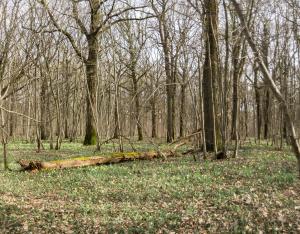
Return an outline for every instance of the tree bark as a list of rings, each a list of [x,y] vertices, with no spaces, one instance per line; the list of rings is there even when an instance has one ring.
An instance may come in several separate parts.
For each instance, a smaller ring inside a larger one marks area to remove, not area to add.
[[[181,82],[183,82],[183,84],[181,84],[181,88],[180,105],[180,114],[179,121],[180,119],[179,134],[179,138],[184,137],[185,131],[185,124],[186,106],[186,83],[185,85],[186,80],[185,79]]]
[[[136,72],[135,65],[131,67],[131,76],[133,83],[134,103],[135,101],[135,118],[137,127],[138,135],[138,140],[141,141],[143,140],[143,133],[142,124],[140,118],[140,103],[138,89],[138,81],[136,76]]]
[[[46,77],[42,77],[42,81],[40,95],[40,102],[41,100],[40,108],[41,122],[40,124],[41,140],[45,140],[47,139],[46,126],[47,117],[46,116],[46,107],[47,99],[46,95],[47,89],[47,81]]]
[[[139,152],[119,153],[115,153],[110,157],[97,156],[91,157],[85,157],[70,159],[61,160],[45,162],[40,161],[20,160],[18,162],[25,171],[30,171],[46,169],[56,169],[75,168],[88,166],[92,166],[110,164],[118,163],[137,160],[151,160],[156,158],[160,158],[173,157],[177,154],[173,151],[166,151],[164,152]]]
[[[156,103],[156,99],[154,94],[153,97],[151,99],[151,127],[152,131],[151,132],[151,136],[152,138],[156,138],[157,136],[157,130],[156,125],[157,127],[157,118]]]
[[[116,91],[114,103],[114,132],[113,137],[114,139],[118,139],[120,134],[119,118],[118,105],[118,91]]]
[[[265,90],[264,109],[264,114],[263,112],[264,120],[264,138],[265,140],[269,138],[269,134],[270,118],[270,108],[271,110],[270,101],[270,90],[269,85],[267,81],[265,81]],[[270,42],[269,35],[269,29],[267,23],[265,23],[264,26],[263,33],[262,52],[263,59],[267,69],[268,69],[268,65],[269,47]]]
[[[254,70],[254,85],[255,93],[256,111],[256,121],[257,127],[256,125],[257,131],[257,138],[259,142],[261,139],[261,125],[262,127],[261,121],[262,123],[261,114],[261,97],[259,88],[258,83],[258,67],[255,67]],[[256,66],[255,64],[254,66]]]
[[[86,130],[85,134],[84,145],[95,145],[97,141],[97,135],[95,126],[95,122],[96,100],[96,93],[97,69],[98,56],[97,55],[99,47],[99,43],[97,37],[93,35],[94,36],[89,36],[88,43],[89,51],[88,58],[85,64],[86,68],[87,93],[86,94]]]
[[[239,122],[238,111],[239,113],[239,88],[241,59],[240,56],[242,46],[242,42],[241,37],[238,32],[236,26],[234,25],[233,39],[235,40],[232,53],[233,74],[233,84],[232,105],[232,120],[231,139],[233,140],[237,140],[237,134]]]
[[[169,143],[173,141],[175,137],[174,123],[175,121],[175,93],[176,87],[175,83],[174,72],[172,72],[175,66],[172,63],[174,59],[172,59],[171,42],[167,19],[167,13],[168,9],[167,5],[167,1],[163,1],[161,4],[161,12],[159,12],[157,8],[152,4],[153,8],[157,15],[159,15],[158,19],[159,27],[159,32],[163,51],[164,57],[164,66],[166,78],[166,82],[167,108],[166,112],[167,117],[166,121],[167,127],[167,142]]]
[[[204,115],[205,131],[206,147],[207,151],[216,151],[216,135],[215,116],[214,93],[214,83],[217,78],[218,70],[218,34],[217,36],[218,28],[218,4],[216,0],[205,0],[204,3],[206,13],[205,28],[206,35],[205,40],[205,60],[203,68],[203,91]]]

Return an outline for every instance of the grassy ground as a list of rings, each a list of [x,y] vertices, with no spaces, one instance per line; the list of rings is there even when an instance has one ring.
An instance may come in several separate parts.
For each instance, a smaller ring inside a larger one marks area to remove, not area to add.
[[[104,233],[168,233],[172,232],[185,233],[202,232],[217,233],[224,232],[237,233],[266,232],[271,233],[281,232],[300,233],[300,184],[296,172],[296,161],[288,151],[275,151],[265,145],[257,147],[249,146],[242,149],[239,158],[222,161],[203,161],[195,162],[192,156],[170,159],[166,161],[157,160],[153,161],[138,161],[115,165],[64,170],[44,171],[36,173],[13,172],[5,172],[0,168],[0,233]],[[17,169],[16,160],[22,158],[40,159],[47,160],[74,157],[93,154],[93,148],[84,147],[80,144],[74,144],[64,143],[61,151],[52,151],[46,150],[38,154],[34,151],[34,145],[15,142],[9,146],[10,156],[10,168]],[[136,147],[140,150],[146,150],[151,147],[146,144],[141,144]],[[106,145],[103,151],[112,151],[113,145]]]

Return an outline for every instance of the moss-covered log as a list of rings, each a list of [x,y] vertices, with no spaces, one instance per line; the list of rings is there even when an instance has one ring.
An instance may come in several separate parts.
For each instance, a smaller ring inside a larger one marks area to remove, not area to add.
[[[172,151],[160,152],[156,152],[140,152],[118,153],[114,153],[110,156],[102,156],[84,157],[68,159],[52,161],[48,161],[24,160],[20,160],[18,162],[25,171],[30,171],[46,169],[53,169],[74,168],[88,166],[92,166],[99,165],[117,163],[138,160],[150,160],[156,158],[164,158],[176,156],[176,154]]]

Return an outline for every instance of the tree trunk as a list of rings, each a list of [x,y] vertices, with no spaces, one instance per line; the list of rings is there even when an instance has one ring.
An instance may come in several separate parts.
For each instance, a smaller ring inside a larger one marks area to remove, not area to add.
[[[6,139],[4,139],[2,140],[3,152],[3,158],[4,166],[4,170],[8,170],[8,166],[7,155],[7,144]]]
[[[242,41],[238,31],[237,30],[236,26],[234,25],[233,39],[235,40],[233,49],[232,54],[233,74],[233,84],[232,105],[232,120],[231,139],[233,140],[237,140],[237,134],[236,134],[238,130],[239,120],[238,114],[239,110],[239,87],[241,59],[240,56]]]
[[[151,100],[151,124],[152,130],[151,134],[152,138],[156,138],[157,136],[157,131],[156,127],[157,123],[156,124],[157,119],[156,106],[156,99],[154,94]]]
[[[263,112],[264,118],[264,138],[265,140],[268,139],[269,135],[270,115],[270,90],[269,85],[267,81],[264,82],[265,87],[265,91],[264,108],[264,114]],[[269,32],[269,28],[267,23],[264,24],[263,34],[262,49],[262,53],[263,59],[267,69],[268,69],[268,65],[269,47],[270,41],[269,36],[270,38]]]
[[[40,95],[40,102],[41,100],[40,108],[41,122],[40,124],[41,140],[45,140],[47,139],[46,126],[47,125],[46,120],[47,122],[46,115],[46,107],[47,99],[46,95],[47,89],[47,81],[46,77],[42,77],[42,81]]]
[[[186,83],[185,85],[186,80],[184,78],[183,82],[185,83],[181,84],[181,91],[180,108],[180,118],[179,135],[180,139],[182,137],[184,137],[185,131],[184,132],[185,126],[185,122],[186,106]]]
[[[174,131],[173,112],[174,114],[173,105],[173,100],[174,98],[172,94],[172,81],[171,74],[170,74],[168,75],[167,76],[166,86],[167,100],[167,142],[169,143],[173,141],[175,137]],[[170,72],[166,72],[167,74]]]
[[[244,102],[245,118],[245,124],[244,122],[245,126],[245,139],[249,138],[248,137],[248,106],[247,93],[246,96],[244,98]]]
[[[66,85],[65,87],[66,89],[65,103],[64,108],[64,135],[65,139],[68,139],[69,137],[69,111],[70,107],[69,103],[70,87],[70,83],[69,81],[71,77],[70,78],[69,71],[69,63],[67,59],[66,64],[66,75],[65,73]]]
[[[138,81],[136,75],[135,66],[132,66],[131,71],[131,75],[133,83],[134,100],[135,102],[135,118],[137,127],[138,135],[138,140],[141,141],[143,140],[143,132],[141,123],[140,118],[140,103],[138,89]]]
[[[118,98],[117,94],[118,92],[116,91],[114,103],[114,133],[113,137],[114,139],[118,139],[120,134],[119,118],[118,113],[119,115],[118,110]]]
[[[95,126],[96,102],[96,92],[97,70],[98,46],[99,48],[97,37],[95,36],[91,36],[88,41],[89,52],[88,59],[85,65],[86,67],[86,79],[87,83],[86,104],[86,130],[85,134],[84,145],[95,145],[97,141],[97,135]]]
[[[270,117],[270,92],[269,88],[267,88],[265,96],[264,113],[264,138],[265,140],[269,138],[269,133]]]
[[[139,152],[117,153],[113,153],[110,157],[106,156],[102,156],[86,157],[70,159],[61,160],[45,162],[37,161],[24,160],[20,160],[19,163],[23,169],[23,170],[28,171],[40,170],[45,169],[56,169],[75,168],[89,166],[93,166],[109,164],[139,160],[151,160],[157,158],[162,158],[173,157],[177,156],[176,152],[169,150],[171,151],[159,152]]]
[[[15,136],[14,135],[15,124],[16,118],[14,114],[10,114],[9,117],[9,136],[11,137]],[[14,111],[15,107],[15,94],[12,94],[12,95],[9,101],[10,103],[10,110],[13,111]]]
[[[1,110],[0,109],[1,125],[1,131],[2,141],[1,139],[3,150],[3,158],[4,170],[7,170],[8,169],[7,152],[7,137],[6,133],[7,134],[5,130],[5,126],[6,126],[4,114],[3,112],[5,111]]]
[[[259,142],[261,139],[261,105],[261,100],[260,91],[258,85],[258,67],[255,67],[254,70],[254,83],[255,93],[256,111],[256,117],[257,127],[256,125],[257,131],[257,138]]]
[[[170,46],[171,40],[168,29],[165,8],[160,17],[159,22],[160,30],[160,34],[164,55],[164,60],[166,79],[166,83],[167,105],[167,142],[169,143],[173,141],[175,137],[174,124],[174,112],[175,114],[174,107],[174,87],[172,87],[176,84],[173,84],[174,80],[172,76],[172,66],[175,64],[172,64],[171,45]],[[163,7],[166,8],[165,4]]]
[[[215,117],[214,94],[215,90],[213,89],[215,80],[217,79],[218,69],[218,34],[217,36],[218,28],[218,4],[216,0],[205,0],[204,3],[206,14],[205,29],[206,33],[205,42],[205,60],[203,68],[203,89],[204,115],[205,131],[206,147],[207,151],[216,151],[216,134]]]
[[[227,157],[227,152],[228,148],[227,141],[227,133],[228,113],[228,103],[227,98],[228,94],[229,78],[229,57],[230,53],[229,40],[230,40],[229,35],[229,31],[228,10],[225,0],[223,0],[223,5],[225,16],[225,44],[226,48],[225,57],[223,79],[221,82],[221,88],[220,86],[221,91],[222,107],[222,150],[224,157]]]

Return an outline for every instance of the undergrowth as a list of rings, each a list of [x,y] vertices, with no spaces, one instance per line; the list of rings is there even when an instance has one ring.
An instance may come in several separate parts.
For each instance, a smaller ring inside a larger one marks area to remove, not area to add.
[[[270,146],[259,147],[253,146],[242,147],[238,158],[220,161],[199,161],[195,162],[192,156],[188,156],[166,160],[138,161],[112,165],[30,173],[13,171],[7,172],[0,170],[0,233],[22,233],[26,232],[39,233],[100,233],[104,232],[113,233],[145,233],[168,232],[190,233],[207,232],[214,233],[223,232],[240,233],[263,232],[271,233],[282,232],[296,233],[300,231],[300,209],[299,182],[296,167],[296,161],[289,151],[274,151]],[[20,159],[59,160],[65,158],[79,157],[83,155],[94,155],[94,147],[85,147],[78,143],[63,143],[61,151],[54,151],[44,150],[40,153],[36,153],[34,145],[17,142],[9,145],[9,166],[13,169],[17,169],[16,160]],[[144,143],[136,146],[139,151],[152,150],[153,146]],[[113,145],[105,145],[102,154],[114,151]],[[130,150],[130,146],[125,146]]]

